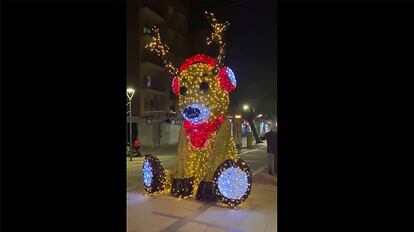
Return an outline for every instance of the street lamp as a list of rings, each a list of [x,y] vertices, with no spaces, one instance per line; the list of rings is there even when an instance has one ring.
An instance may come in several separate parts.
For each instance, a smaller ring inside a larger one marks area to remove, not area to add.
[[[132,161],[132,122],[131,124],[132,120],[131,118],[132,114],[131,106],[132,104],[132,99],[134,95],[135,91],[133,88],[127,88],[127,96],[129,100],[128,102],[129,108],[129,133],[130,131],[129,135],[131,136],[129,136],[130,154],[130,161]]]
[[[244,106],[243,104],[243,109],[244,111],[248,111],[250,107],[248,106],[250,105],[245,104]]]
[[[131,101],[133,96],[135,92],[136,91],[132,88],[127,88],[127,96],[129,100],[130,101]]]

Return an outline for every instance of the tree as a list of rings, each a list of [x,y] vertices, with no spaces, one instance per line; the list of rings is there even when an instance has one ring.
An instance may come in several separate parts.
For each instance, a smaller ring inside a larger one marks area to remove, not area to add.
[[[252,109],[251,107],[248,111],[243,114],[243,116],[248,122],[252,130],[256,143],[262,143],[262,142],[259,137],[254,123],[254,119],[256,115],[255,115],[253,107]]]

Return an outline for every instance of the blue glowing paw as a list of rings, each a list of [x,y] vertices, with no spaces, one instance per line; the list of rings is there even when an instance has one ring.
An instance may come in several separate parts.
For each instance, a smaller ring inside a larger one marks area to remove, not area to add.
[[[165,187],[165,182],[166,178],[164,170],[161,163],[159,159],[154,156],[150,154],[146,154],[144,159],[143,166],[143,170],[144,186],[147,193],[151,193],[159,191],[162,191]]]
[[[232,207],[238,205],[248,198],[251,190],[252,176],[250,169],[244,161],[240,159],[236,160],[232,160],[228,159],[219,166],[215,172],[213,180],[214,180],[214,186],[216,197],[219,200],[223,203],[231,206]]]

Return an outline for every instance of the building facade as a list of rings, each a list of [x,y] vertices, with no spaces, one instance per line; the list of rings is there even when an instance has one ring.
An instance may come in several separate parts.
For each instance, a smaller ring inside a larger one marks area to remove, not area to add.
[[[145,44],[151,39],[151,29],[154,25],[160,28],[161,39],[170,47],[170,51],[172,55],[171,61],[178,67],[190,53],[190,46],[187,44],[189,40],[188,25],[189,1],[181,0],[128,0],[127,5],[127,29],[128,33],[127,50],[127,87],[135,89],[135,94],[132,100],[132,117],[128,117],[127,122],[132,124],[132,138],[134,139],[138,136],[141,140],[143,145],[158,146],[156,145],[167,144],[177,143],[179,126],[165,122],[169,118],[173,118],[180,117],[177,111],[177,97],[172,93],[171,86],[172,77],[163,66],[161,59],[155,54],[144,48]],[[127,131],[127,136],[129,136],[129,125]]]

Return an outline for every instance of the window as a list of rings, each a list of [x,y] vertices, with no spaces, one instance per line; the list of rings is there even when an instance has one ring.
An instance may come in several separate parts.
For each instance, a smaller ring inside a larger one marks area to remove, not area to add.
[[[163,110],[162,105],[163,107],[162,99],[160,99],[155,96],[154,95],[153,99],[149,98],[145,98],[144,101],[144,111],[150,112],[153,111],[161,111]]]
[[[151,30],[147,27],[144,26],[143,28],[143,32],[144,36],[146,34],[151,34]]]
[[[153,105],[154,101],[151,99],[144,99],[144,111],[152,111],[153,109]]]
[[[147,88],[151,88],[151,77],[146,75],[145,77],[144,75],[144,87]]]

